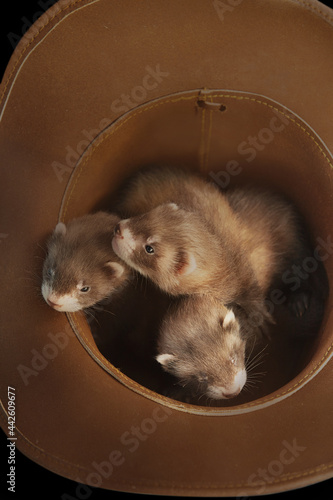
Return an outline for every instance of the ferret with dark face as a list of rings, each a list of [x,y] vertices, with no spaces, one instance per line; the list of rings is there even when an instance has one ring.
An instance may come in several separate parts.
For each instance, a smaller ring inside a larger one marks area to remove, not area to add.
[[[132,178],[125,190],[116,211],[124,218],[146,214],[157,206],[168,203],[174,203],[189,212],[198,214],[204,222],[205,229],[219,237],[223,245],[234,257],[238,253],[241,265],[248,263],[254,271],[257,280],[263,290],[267,290],[271,277],[282,271],[290,260],[304,252],[304,238],[299,216],[292,205],[281,196],[266,190],[252,187],[231,189],[222,193],[217,185],[208,181],[199,174],[178,168],[158,167],[140,172]]]
[[[184,209],[173,203],[168,203],[158,206],[146,214],[120,221],[115,228],[115,235],[112,241],[113,250],[125,263],[143,275],[148,277],[163,290],[172,295],[214,292],[227,298],[236,294],[239,281],[235,271],[234,261],[236,257],[220,240],[215,234],[207,230],[205,223],[198,214]],[[223,278],[223,286],[220,285]]]
[[[242,337],[239,324],[232,310],[226,308],[211,295],[193,296],[182,298],[177,305],[171,308],[163,320],[158,339],[158,354],[156,358],[165,371],[173,375],[178,379],[178,383],[193,394],[199,397],[203,395],[216,400],[233,398],[239,394],[245,385],[247,378],[245,363],[245,351],[246,341]]]
[[[118,216],[104,212],[85,215],[69,222],[67,226],[63,223],[58,223],[47,244],[48,251],[43,268],[43,277],[41,289],[44,298],[48,305],[60,312],[73,312],[88,308],[122,289],[130,278],[131,271],[114,253],[111,246],[111,242],[114,228],[119,221]]]
[[[293,258],[303,252],[303,241],[298,217],[293,207],[280,196],[257,189],[237,189],[222,193],[217,187],[196,174],[178,169],[156,168],[141,173],[132,180],[119,206],[119,213],[133,216],[118,222],[112,243],[115,253],[131,267],[151,279],[163,290],[173,295],[212,292],[226,305],[233,304],[248,313],[260,314],[264,320],[272,320],[265,307],[265,299],[268,289]]]

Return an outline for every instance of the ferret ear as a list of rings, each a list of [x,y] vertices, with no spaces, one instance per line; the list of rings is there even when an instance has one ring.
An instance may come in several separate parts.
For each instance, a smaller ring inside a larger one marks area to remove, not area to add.
[[[172,202],[171,202],[167,204],[167,206],[174,210],[178,210],[179,208],[179,207],[176,203]]]
[[[156,356],[156,360],[163,366],[167,367],[170,363],[176,360],[176,358],[174,355],[170,354],[161,354]]]
[[[123,265],[117,262],[113,261],[108,261],[105,265],[113,271],[114,276],[118,278],[121,277],[124,272],[125,269]]]
[[[227,328],[231,326],[232,324],[236,322],[236,319],[234,314],[232,310],[230,308],[227,313],[223,320],[222,326],[224,327],[222,328]]]
[[[59,222],[56,226],[54,232],[54,234],[63,236],[65,235],[67,230],[66,226],[63,222]]]
[[[178,266],[177,267],[177,274],[184,276],[191,274],[197,267],[196,259],[192,253],[187,253],[183,255],[181,260]]]

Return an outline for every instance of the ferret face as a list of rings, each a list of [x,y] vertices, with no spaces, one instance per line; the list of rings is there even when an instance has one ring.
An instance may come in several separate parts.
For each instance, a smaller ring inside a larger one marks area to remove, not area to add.
[[[96,223],[95,236],[91,230],[93,223],[90,216],[89,221],[90,229],[85,227],[87,221],[84,217],[74,221],[67,227],[62,223],[58,224],[48,243],[48,253],[43,265],[43,278],[41,290],[45,301],[54,309],[61,312],[73,312],[90,307],[120,289],[128,279],[129,273],[127,268],[114,254],[111,247],[112,230],[104,235]]]
[[[197,216],[180,208],[175,203],[168,203],[157,207],[145,214],[120,221],[116,226],[112,246],[115,252],[125,263],[153,281],[165,291],[173,293],[185,279],[189,280],[190,276],[198,272],[199,261],[197,251],[200,246],[202,235],[202,229]]]
[[[186,388],[191,387],[196,393],[216,400],[232,398],[238,395],[246,383],[247,375],[245,365],[245,341],[241,338],[239,325],[232,310],[227,310],[223,307],[200,308],[200,300],[195,299],[195,307],[189,308],[180,307],[180,310],[166,318],[162,327],[159,340],[159,354],[156,358],[165,370],[179,379],[179,384]]]

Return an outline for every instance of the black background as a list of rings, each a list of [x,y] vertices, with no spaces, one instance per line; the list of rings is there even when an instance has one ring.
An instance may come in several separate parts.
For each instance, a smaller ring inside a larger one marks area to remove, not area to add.
[[[8,472],[7,458],[8,454],[6,446],[7,442],[4,433],[0,430],[0,456],[3,460],[3,465],[0,469],[1,473],[0,499],[23,499],[30,498],[34,500],[61,500],[62,495],[66,494],[76,498],[76,489],[77,483],[59,476],[45,469],[28,459],[16,449],[16,493],[7,492],[6,478],[5,476]],[[2,76],[13,51],[15,44],[37,17],[43,13],[42,5],[50,5],[56,1],[44,0],[40,3],[36,0],[25,0],[24,2],[3,4],[2,8],[1,53],[1,65],[0,72]],[[254,498],[286,500],[304,496],[308,494],[310,499],[323,498],[333,498],[333,478],[317,484],[296,490],[272,495],[266,495]],[[125,494],[94,488],[89,496],[89,500],[98,500],[109,499],[116,495],[124,496]],[[322,2],[328,5],[328,1]]]

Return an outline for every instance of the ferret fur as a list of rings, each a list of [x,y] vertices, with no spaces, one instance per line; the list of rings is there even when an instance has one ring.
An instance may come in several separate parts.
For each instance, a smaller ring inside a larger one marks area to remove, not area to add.
[[[271,320],[264,304],[266,294],[270,286],[293,258],[304,250],[304,242],[299,218],[292,205],[283,198],[264,190],[249,188],[239,188],[223,193],[216,186],[197,174],[174,168],[161,167],[147,170],[135,175],[127,187],[116,210],[123,217],[131,217],[121,221],[120,225],[130,236],[131,248],[126,246],[117,233],[113,241],[114,250],[127,264],[151,279],[166,292],[175,295],[212,292],[226,305],[235,304],[247,313],[260,313],[264,319]],[[153,255],[144,255],[144,246],[153,240],[157,250]],[[178,264],[178,255],[182,255],[185,261],[185,269]],[[185,271],[192,268],[193,273]]]
[[[198,396],[204,395],[213,399],[225,399],[237,396],[246,382],[247,375],[245,365],[245,341],[241,334],[240,326],[232,310],[225,307],[211,295],[207,295],[194,295],[180,299],[178,303],[172,306],[163,321],[159,332],[157,361],[161,364],[164,370],[177,377],[178,383]]]
[[[90,307],[109,296],[119,291],[125,286],[131,275],[131,270],[115,254],[112,249],[111,242],[115,226],[120,218],[114,214],[103,212],[98,212],[93,214],[84,215],[69,222],[67,226],[63,223],[58,223],[47,243],[47,254],[43,267],[43,277],[41,289],[45,301],[56,310],[62,312],[73,312]]]

